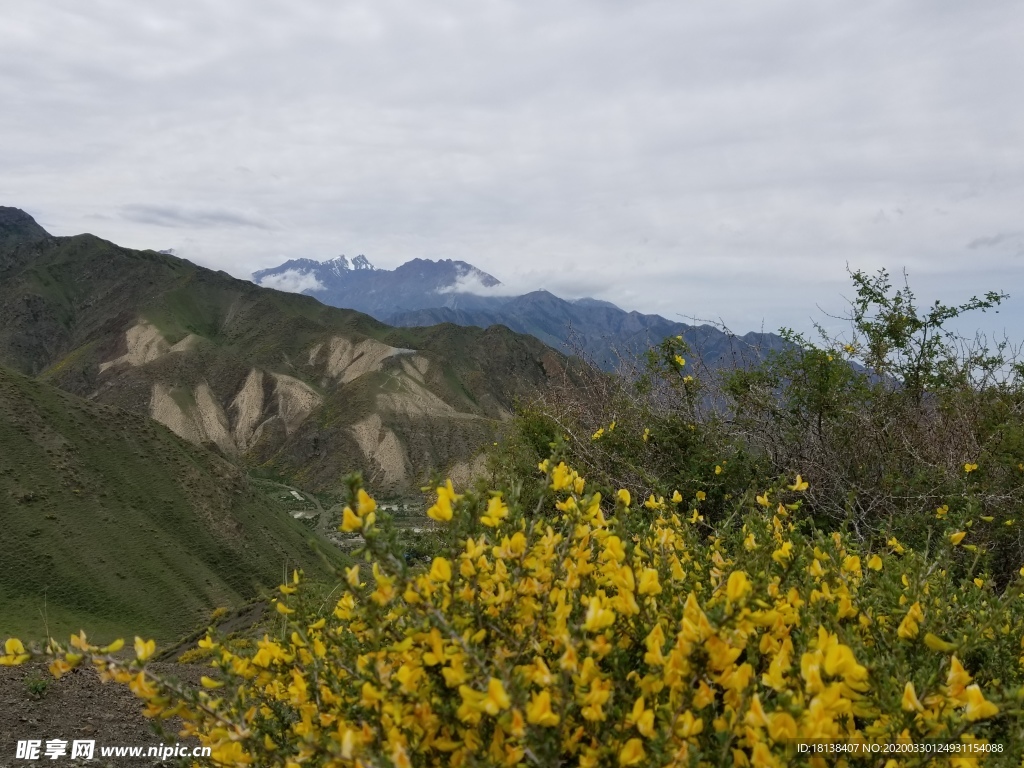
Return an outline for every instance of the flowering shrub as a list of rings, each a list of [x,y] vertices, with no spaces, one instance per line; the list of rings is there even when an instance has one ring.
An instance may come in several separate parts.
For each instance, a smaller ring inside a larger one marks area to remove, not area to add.
[[[859,550],[841,533],[824,533],[797,519],[806,484],[800,477],[738,502],[734,517],[714,529],[703,522],[699,497],[633,499],[627,489],[605,499],[564,463],[545,462],[539,507],[524,510],[516,494],[459,495],[448,482],[427,514],[450,529],[452,546],[423,568],[410,567],[391,549],[387,521],[364,490],[356,487],[342,526],[363,533],[368,566],[349,569],[329,605],[315,599],[298,572],[275,599],[284,629],[250,650],[225,648],[209,636],[200,645],[212,652],[214,671],[197,694],[154,678],[144,668],[153,645],[136,640],[137,660],[126,664],[77,636],[72,649],[50,646],[56,675],[86,660],[145,699],[148,717],[182,716],[186,731],[212,747],[216,765],[259,766],[695,765],[782,766],[792,761],[794,739],[943,740],[993,744],[992,766],[1021,759],[1024,610],[1020,580],[1001,591],[986,574],[972,571],[974,523],[937,515],[929,551],[915,551],[893,538],[876,551]],[[19,663],[31,656],[17,640],[8,640],[1,663]],[[949,765],[975,765],[974,759],[955,757]]]
[[[978,334],[965,337],[956,332],[971,312],[997,309],[1006,296],[992,292],[959,304],[919,303],[909,287],[894,287],[884,269],[874,276],[852,271],[853,290],[846,331],[835,331],[834,317],[818,328],[821,337],[814,339],[782,329],[783,344],[761,338],[764,347],[750,347],[757,337],[733,337],[727,346],[703,343],[697,330],[665,338],[647,353],[647,365],[621,377],[590,371],[582,395],[576,384],[546,394],[516,415],[506,440],[493,452],[492,466],[498,477],[521,477],[550,453],[551,445],[592,484],[668,496],[676,488],[688,497],[701,490],[708,496],[700,511],[709,523],[718,524],[732,514],[736,500],[751,488],[764,488],[778,477],[800,473],[811,483],[800,515],[826,530],[849,530],[865,545],[894,536],[921,551],[928,550],[935,509],[945,506],[966,520],[996,520],[972,531],[971,544],[979,547],[981,566],[1005,585],[1024,561],[1021,509],[1024,505],[1024,357],[1020,346]]]

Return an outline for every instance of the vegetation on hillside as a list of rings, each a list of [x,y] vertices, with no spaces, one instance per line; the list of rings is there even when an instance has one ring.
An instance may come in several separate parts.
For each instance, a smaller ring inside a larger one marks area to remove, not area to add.
[[[500,327],[484,329],[443,325],[430,328],[392,328],[355,311],[325,306],[312,297],[266,289],[166,254],[127,249],[90,235],[50,238],[24,213],[17,228],[6,230],[0,215],[0,363],[80,396],[150,416],[196,444],[214,442],[222,454],[315,491],[335,490],[342,475],[359,468],[377,492],[407,492],[421,485],[431,469],[471,465],[482,446],[490,444],[519,397],[529,397],[555,379],[573,375],[565,358],[536,340]]]
[[[264,494],[256,491],[237,468],[205,449],[186,443],[161,425],[143,416],[92,403],[0,367],[0,577],[0,633],[32,637],[63,636],[84,626],[111,638],[132,629],[170,642],[208,618],[214,609],[251,600],[277,584],[284,569],[299,566],[323,579],[329,572],[308,544],[313,535]],[[333,547],[323,540],[320,548],[330,555]]]
[[[1008,346],[965,342],[945,329],[964,312],[993,307],[1006,298],[998,293],[957,306],[918,307],[909,288],[894,290],[887,276],[856,273],[850,335],[813,342],[790,333],[791,347],[719,378],[701,371],[677,338],[652,352],[648,371],[628,382],[596,374],[588,395],[554,398],[523,410],[509,439],[492,457],[490,482],[468,491],[440,483],[427,515],[440,525],[435,551],[423,562],[404,557],[391,521],[353,477],[341,528],[362,534],[364,565],[340,572],[330,599],[298,571],[277,589],[278,628],[247,651],[210,635],[200,643],[213,668],[199,692],[185,690],[145,671],[153,645],[137,637],[135,659],[127,663],[81,636],[34,651],[11,638],[0,663],[21,663],[43,649],[58,676],[79,663],[94,663],[104,676],[132,686],[154,719],[178,714],[223,765],[418,766],[446,765],[779,766],[794,763],[797,739],[845,744],[846,753],[809,759],[817,765],[1019,765],[1024,754],[1024,555],[1019,530],[1024,459],[1021,368]],[[898,754],[881,755],[853,745],[911,744]]]
[[[511,468],[520,473],[547,456],[553,443],[580,472],[607,487],[627,487],[639,494],[707,494],[706,521],[715,525],[733,513],[735,501],[747,491],[799,473],[811,484],[802,514],[819,527],[850,531],[861,542],[883,541],[894,535],[924,551],[939,517],[969,528],[978,539],[977,566],[1005,584],[1024,559],[1024,364],[1010,342],[962,337],[948,327],[971,311],[992,309],[1008,297],[994,292],[958,305],[919,306],[910,287],[894,288],[888,275],[855,272],[849,331],[839,337],[822,332],[818,341],[784,330],[790,346],[764,354],[761,364],[716,371],[705,369],[677,337],[667,338],[649,357],[647,369],[630,379],[593,375],[585,396],[567,391],[531,405],[523,413],[493,464],[499,475]]]

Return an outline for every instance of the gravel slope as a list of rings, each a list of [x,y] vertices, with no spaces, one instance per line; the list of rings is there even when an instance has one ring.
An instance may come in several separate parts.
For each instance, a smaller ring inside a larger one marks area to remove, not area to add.
[[[43,664],[28,664],[20,667],[0,667],[0,768],[13,768],[33,765],[60,766],[86,765],[101,768],[108,766],[143,768],[151,766],[176,766],[190,763],[157,761],[152,758],[102,758],[98,749],[102,746],[152,746],[177,743],[197,745],[195,741],[182,741],[178,735],[181,725],[178,719],[163,722],[165,734],[161,736],[155,730],[156,724],[141,716],[142,702],[133,696],[126,686],[101,682],[93,668],[76,669],[59,680],[54,680]],[[31,761],[16,759],[16,742],[24,739],[60,739],[68,741],[93,739],[96,743],[95,759],[91,761],[73,760],[66,756],[54,760],[46,759]],[[155,673],[197,685],[206,668],[198,665],[150,664]],[[41,688],[45,680],[45,692],[32,694],[32,683]]]

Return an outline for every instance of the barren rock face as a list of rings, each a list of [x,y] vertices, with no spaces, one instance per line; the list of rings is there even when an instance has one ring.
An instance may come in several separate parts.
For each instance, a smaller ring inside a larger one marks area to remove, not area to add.
[[[351,430],[366,460],[377,467],[383,474],[382,480],[386,485],[399,486],[406,480],[409,468],[404,449],[393,430],[383,428],[380,415],[375,413],[353,426]]]

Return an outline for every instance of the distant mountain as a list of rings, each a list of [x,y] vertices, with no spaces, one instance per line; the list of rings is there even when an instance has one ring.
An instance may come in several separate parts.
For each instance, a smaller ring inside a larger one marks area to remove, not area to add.
[[[484,327],[503,325],[518,332],[530,334],[561,351],[580,353],[604,370],[616,370],[621,364],[630,362],[667,337],[680,335],[699,356],[702,363],[710,368],[735,365],[752,360],[771,349],[780,349],[786,343],[776,334],[754,333],[734,337],[711,325],[695,326],[669,320],[660,316],[625,311],[609,303],[590,299],[570,302],[542,290],[509,299],[492,307],[471,309],[433,308],[398,314],[388,318],[391,323],[401,326],[420,326],[448,322],[459,325]]]
[[[257,491],[237,467],[213,453],[185,441],[143,415],[85,400],[0,366],[0,598],[0,635],[65,636],[87,625],[104,636],[133,631],[169,641],[207,620],[216,606],[234,607],[278,585],[285,567],[302,567],[311,575],[327,571],[307,542],[314,534],[287,514],[271,497]],[[320,549],[329,555],[333,548],[325,541]]]
[[[291,260],[274,269],[257,272],[252,277],[258,284],[306,293],[331,306],[358,309],[394,326],[421,327],[446,323],[484,328],[503,325],[517,332],[531,335],[564,353],[580,353],[604,370],[615,370],[671,335],[682,335],[706,365],[712,368],[735,365],[755,358],[769,350],[781,348],[786,343],[776,334],[750,333],[736,338],[711,325],[696,326],[653,315],[625,311],[609,302],[591,298],[565,300],[543,290],[516,296],[498,296],[475,293],[501,284],[496,278],[465,262],[416,259],[390,271],[374,269],[362,255],[351,266],[345,257],[322,263],[307,259]]]
[[[456,307],[489,305],[487,300],[459,290],[461,286],[488,288],[501,284],[496,278],[463,261],[414,259],[393,270],[378,270],[361,254],[351,262],[344,256],[324,262],[307,259],[290,260],[277,267],[253,273],[253,281],[261,286],[311,295],[327,305],[363,312],[383,321],[398,313],[442,306]]]
[[[445,325],[429,328],[392,328],[358,312],[327,307],[312,298],[263,288],[162,253],[129,250],[90,235],[49,237],[24,215],[5,209],[1,221],[14,222],[15,236],[0,248],[0,363],[86,398],[149,415],[192,443],[209,446],[233,460],[313,489],[337,488],[343,475],[359,468],[375,490],[406,491],[419,487],[434,470],[467,479],[481,447],[492,441],[517,400],[562,379],[568,360],[536,340],[497,326],[484,330]],[[407,285],[423,284],[438,265],[413,261],[399,270]],[[337,261],[332,269],[339,274],[374,275],[381,271]],[[465,274],[458,263],[442,262],[449,275]]]

